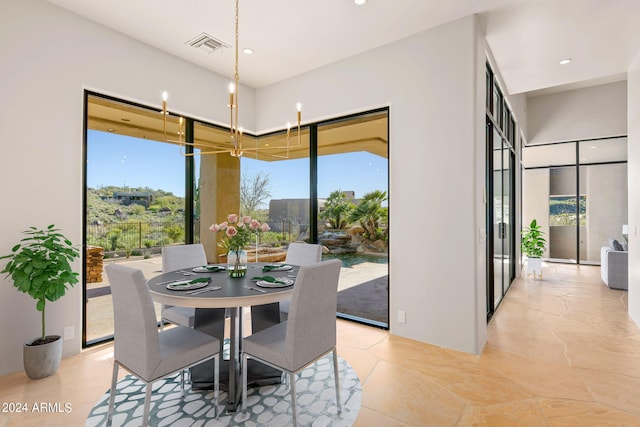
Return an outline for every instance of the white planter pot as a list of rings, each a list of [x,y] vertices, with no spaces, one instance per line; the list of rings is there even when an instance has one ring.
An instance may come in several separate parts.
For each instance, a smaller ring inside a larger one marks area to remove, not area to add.
[[[529,257],[527,260],[527,277],[533,274],[534,280],[536,277],[536,273],[541,279],[542,277],[542,262],[541,258],[537,258]]]
[[[44,378],[54,374],[57,370],[61,359],[62,351],[62,340],[60,336],[47,336],[47,338],[57,338],[53,341],[45,344],[37,345],[30,345],[35,339],[23,345],[23,359],[25,372],[29,378],[34,379]]]

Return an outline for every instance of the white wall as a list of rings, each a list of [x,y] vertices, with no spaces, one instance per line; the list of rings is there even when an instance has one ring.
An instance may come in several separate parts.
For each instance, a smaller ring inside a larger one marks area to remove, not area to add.
[[[291,120],[292,108],[299,99],[303,103],[305,120],[331,117],[385,105],[390,105],[390,325],[392,333],[441,346],[469,352],[479,352],[484,344],[486,327],[485,305],[484,244],[479,238],[479,228],[484,228],[484,206],[481,201],[484,182],[484,38],[479,37],[474,16],[459,20],[259,90],[257,94],[258,129],[271,129]],[[406,323],[397,322],[397,310],[406,310]]]
[[[160,107],[162,90],[170,92],[170,109],[220,123],[225,123],[228,80],[107,29],[41,0],[2,1],[0,19],[0,130],[3,136],[1,142],[0,173],[3,201],[0,228],[0,254],[6,254],[21,237],[20,232],[32,225],[42,227],[55,222],[74,243],[82,243],[83,146],[82,142],[83,110],[83,92],[85,88]],[[34,303],[27,295],[17,292],[2,274],[0,283],[0,375],[22,369],[22,343],[38,336],[40,332],[40,318]],[[62,335],[64,326],[75,327],[75,339],[64,342],[63,356],[79,352],[81,347],[82,293],[79,284],[59,301],[47,305],[47,333]],[[255,90],[244,87],[240,93],[244,97],[242,119],[248,129],[255,128]],[[73,268],[81,272],[80,261]],[[6,261],[0,261],[1,270]]]
[[[528,129],[527,140],[531,144],[623,135],[627,133],[627,85],[625,81],[586,88],[539,96],[529,98],[527,104],[528,117],[527,122]]]
[[[628,71],[628,195],[628,223],[630,228],[629,237],[629,266],[628,309],[629,314],[637,325],[640,326],[640,237],[639,231],[640,225],[640,96],[640,51]]]
[[[550,176],[550,169],[532,169],[524,171],[523,182],[523,201],[522,214],[523,227],[528,227],[534,218],[540,226],[547,240],[547,245],[543,257],[549,257],[549,238],[550,234],[549,219]]]

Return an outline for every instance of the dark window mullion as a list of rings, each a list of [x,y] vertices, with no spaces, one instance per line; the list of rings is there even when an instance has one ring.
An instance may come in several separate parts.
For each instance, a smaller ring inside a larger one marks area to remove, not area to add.
[[[576,197],[575,201],[576,217],[576,259],[578,266],[580,263],[580,164],[579,159],[580,151],[579,147],[580,145],[579,141],[575,141],[576,155],[576,159],[575,163],[576,173]]]
[[[309,221],[310,243],[318,243],[318,214],[319,216],[317,184],[318,178],[318,164],[317,160],[318,154],[318,124],[312,124],[309,126],[310,150],[309,156],[310,168],[310,186],[309,190],[310,196],[310,205],[309,209],[310,215]]]
[[[195,166],[194,157],[191,155],[187,155],[185,158],[185,244],[189,244],[194,243],[194,206],[195,184]],[[192,143],[194,139],[194,121],[191,119],[186,119],[185,128],[185,142]],[[193,146],[187,144],[185,147],[185,152],[186,154],[193,154],[194,150]]]
[[[491,317],[495,311],[494,302],[494,240],[493,225],[494,221],[493,206],[494,195],[493,186],[493,126],[490,120],[488,120],[486,126],[486,174],[485,178],[487,195],[486,196],[486,233],[487,237],[486,241],[487,253],[487,276],[486,280],[487,296],[487,322]]]

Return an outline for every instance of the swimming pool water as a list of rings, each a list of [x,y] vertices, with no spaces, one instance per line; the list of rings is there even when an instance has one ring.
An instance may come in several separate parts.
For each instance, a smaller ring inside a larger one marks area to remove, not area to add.
[[[375,255],[356,253],[344,253],[340,254],[326,254],[322,256],[323,261],[333,259],[340,259],[343,263],[343,267],[351,267],[358,264],[366,262],[376,263],[381,264],[388,264],[388,256],[382,255]]]

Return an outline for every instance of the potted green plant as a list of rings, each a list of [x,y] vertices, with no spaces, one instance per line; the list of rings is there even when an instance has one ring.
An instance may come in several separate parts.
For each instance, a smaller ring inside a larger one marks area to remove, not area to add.
[[[540,225],[538,225],[536,219],[533,219],[528,227],[526,227],[522,230],[521,237],[521,250],[527,257],[527,275],[533,274],[534,278],[536,277],[536,272],[542,278],[541,259],[545,251],[546,241],[544,234]]]
[[[64,296],[68,286],[72,286],[78,283],[78,273],[73,272],[70,263],[79,257],[79,252],[66,237],[64,237],[54,225],[50,225],[45,229],[39,229],[32,227],[22,233],[27,236],[12,248],[11,254],[0,257],[0,259],[9,259],[8,263],[0,273],[5,273],[11,278],[16,289],[31,296],[36,302],[36,309],[41,312],[41,321],[42,331],[41,336],[24,344],[23,349],[24,368],[28,376],[33,379],[43,378],[54,374],[57,370],[62,355],[62,338],[58,335],[46,336],[45,315],[45,309],[47,300],[53,302]]]

